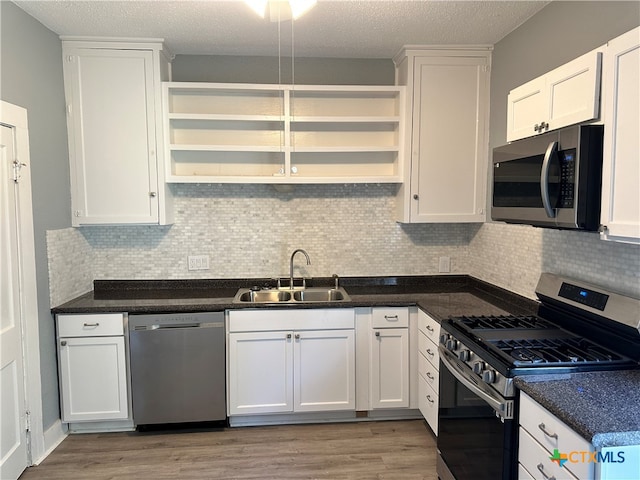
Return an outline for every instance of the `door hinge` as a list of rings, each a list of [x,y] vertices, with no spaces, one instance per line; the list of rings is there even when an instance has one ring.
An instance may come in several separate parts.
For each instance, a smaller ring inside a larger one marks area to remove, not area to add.
[[[18,183],[19,182],[21,177],[20,172],[23,167],[26,167],[26,164],[21,162],[20,163],[18,159],[16,159],[12,162],[13,172],[13,179],[14,183]]]
[[[27,432],[31,432],[31,415],[30,411],[27,410],[25,413],[25,424],[26,430]]]

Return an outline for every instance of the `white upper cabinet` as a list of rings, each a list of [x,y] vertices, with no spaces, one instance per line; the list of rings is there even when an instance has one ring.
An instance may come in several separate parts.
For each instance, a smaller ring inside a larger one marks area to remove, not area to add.
[[[640,28],[637,28],[609,42],[605,50],[603,63],[604,81],[603,95],[604,105],[604,148],[601,221],[603,239],[636,243],[640,243],[640,89]]]
[[[397,199],[397,220],[404,223],[485,222],[486,181],[488,150],[488,106],[491,50],[487,47],[475,50],[441,49],[418,49],[412,47],[403,51],[395,58],[397,83],[407,86],[408,125],[412,125],[411,135],[407,142],[407,163],[404,183],[400,188]]]
[[[600,86],[601,52],[593,51],[582,56],[510,91],[508,96],[507,119],[507,141],[512,141],[563,127],[597,118],[599,114]]]
[[[167,181],[177,183],[397,183],[402,181],[403,115],[404,87],[383,86],[295,86],[243,84],[184,83],[164,83],[164,126],[166,139]]]
[[[96,41],[63,37],[63,60],[68,132],[72,198],[72,224],[76,226],[98,224],[171,224],[170,199],[164,183],[161,117],[161,82],[169,78],[169,62],[160,41],[124,43],[115,39]]]

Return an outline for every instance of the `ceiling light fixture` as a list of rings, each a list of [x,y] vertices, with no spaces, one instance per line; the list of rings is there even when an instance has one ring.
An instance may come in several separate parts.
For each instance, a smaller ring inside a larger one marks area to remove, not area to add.
[[[317,2],[317,0],[245,0],[245,3],[254,11],[263,18],[269,17],[270,21],[275,22],[297,19],[313,7]]]

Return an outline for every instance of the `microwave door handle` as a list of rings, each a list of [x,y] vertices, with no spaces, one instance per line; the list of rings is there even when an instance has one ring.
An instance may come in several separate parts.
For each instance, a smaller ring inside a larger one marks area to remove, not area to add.
[[[556,214],[554,209],[551,204],[549,193],[549,171],[553,157],[558,155],[558,142],[554,141],[549,144],[545,154],[542,166],[540,184],[542,201],[546,214],[549,218],[555,218]]]

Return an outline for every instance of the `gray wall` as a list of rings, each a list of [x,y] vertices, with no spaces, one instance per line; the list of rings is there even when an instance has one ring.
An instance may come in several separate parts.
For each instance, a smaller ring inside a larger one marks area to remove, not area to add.
[[[392,59],[297,58],[294,60],[293,69],[294,76],[292,81],[292,66],[290,58],[282,58],[279,63],[278,57],[182,55],[177,55],[172,63],[173,81],[215,82],[226,83],[265,83],[339,85],[393,85],[395,80],[395,70]]]
[[[27,108],[28,113],[35,241],[42,383],[43,425],[45,430],[59,418],[59,413],[54,323],[49,310],[49,287],[45,230],[70,227],[70,192],[68,154],[61,54],[61,42],[56,35],[11,2],[0,1],[1,25],[0,29],[1,61],[0,94],[2,100]]]
[[[546,271],[583,279],[631,295],[640,296],[640,246],[601,241],[596,233],[558,231],[497,223],[487,223],[479,230],[470,243],[471,274],[533,298],[537,279],[540,273]],[[491,79],[490,148],[506,143],[507,97],[509,90],[600,46],[640,24],[640,2],[552,2],[533,17],[494,46]]]
[[[632,29],[640,24],[640,2],[635,1],[615,2],[604,1],[595,2],[553,1],[537,14],[494,46],[492,64],[491,87],[490,141],[492,147],[506,143],[507,95],[510,90],[569,61],[602,45],[619,35]]]

